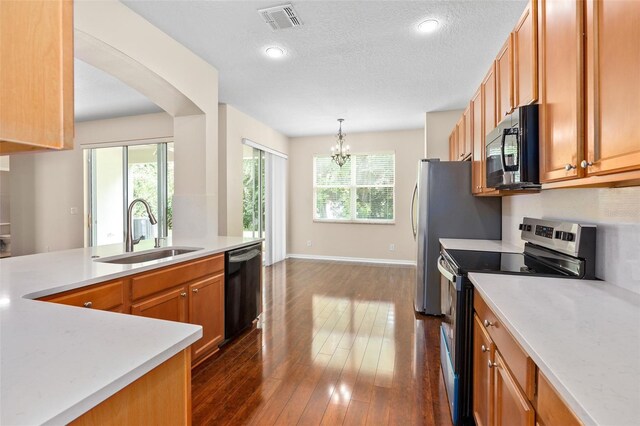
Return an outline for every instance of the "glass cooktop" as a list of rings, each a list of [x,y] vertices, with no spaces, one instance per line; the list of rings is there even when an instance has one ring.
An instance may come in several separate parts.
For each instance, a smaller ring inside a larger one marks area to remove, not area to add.
[[[530,256],[522,253],[509,253],[463,250],[446,250],[446,252],[455,263],[461,274],[465,274],[471,272],[496,273],[515,274],[524,274],[567,277],[569,274],[549,267]]]

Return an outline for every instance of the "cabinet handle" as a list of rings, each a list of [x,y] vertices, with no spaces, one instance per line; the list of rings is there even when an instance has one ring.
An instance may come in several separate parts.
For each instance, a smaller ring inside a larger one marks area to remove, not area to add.
[[[567,163],[564,167],[566,171],[570,171],[577,168],[575,167],[577,166]]]
[[[198,291],[198,288],[194,288],[192,291],[194,292],[192,293],[198,293],[199,289]]]
[[[484,320],[484,322],[483,323],[486,328],[491,327],[489,326],[493,326],[495,325],[488,320]]]
[[[185,292],[183,292],[181,293],[180,294],[181,297],[186,297],[187,295],[187,293]]]
[[[499,366],[497,365],[499,364],[492,362],[490,359],[488,362],[488,367],[491,368]]]
[[[86,302],[82,305],[86,308],[92,308],[92,302],[90,301]]]
[[[582,160],[582,163],[581,161],[580,166],[584,169],[593,165],[593,162],[589,162],[586,160]]]
[[[485,344],[481,345],[481,350],[484,354],[484,352],[488,352],[490,350],[484,345]]]

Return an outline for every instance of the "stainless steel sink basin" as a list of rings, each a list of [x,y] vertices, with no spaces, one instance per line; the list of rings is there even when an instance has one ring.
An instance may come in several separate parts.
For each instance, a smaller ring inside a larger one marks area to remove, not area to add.
[[[143,252],[126,254],[104,258],[98,258],[94,260],[97,262],[116,264],[129,264],[140,263],[149,261],[162,259],[201,250],[201,248],[185,247],[168,247],[164,248],[156,249]]]

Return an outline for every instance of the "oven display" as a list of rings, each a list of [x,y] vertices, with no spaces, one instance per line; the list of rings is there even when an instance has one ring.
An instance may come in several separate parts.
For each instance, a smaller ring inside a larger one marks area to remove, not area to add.
[[[536,225],[535,234],[536,235],[544,237],[551,239],[553,238],[553,234],[554,228],[552,227],[546,226]]]

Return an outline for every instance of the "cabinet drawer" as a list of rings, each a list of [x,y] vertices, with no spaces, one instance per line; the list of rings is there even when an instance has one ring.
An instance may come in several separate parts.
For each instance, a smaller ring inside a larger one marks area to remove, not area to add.
[[[102,284],[47,297],[40,299],[46,301],[68,305],[104,310],[110,310],[124,304],[124,281],[117,281],[112,283]]]
[[[516,380],[520,386],[525,392],[529,400],[533,400],[535,385],[535,364],[519,345],[489,308],[476,290],[474,290],[474,308],[480,321],[497,347]]]
[[[132,278],[132,300],[137,300],[153,294],[182,284],[204,276],[224,271],[224,254],[220,254],[215,256],[199,260],[187,262],[165,268],[158,271],[142,274]]]
[[[538,371],[538,384],[537,395],[536,412],[538,423],[549,426],[554,425],[573,426],[582,425],[573,412],[566,405],[543,374]]]

